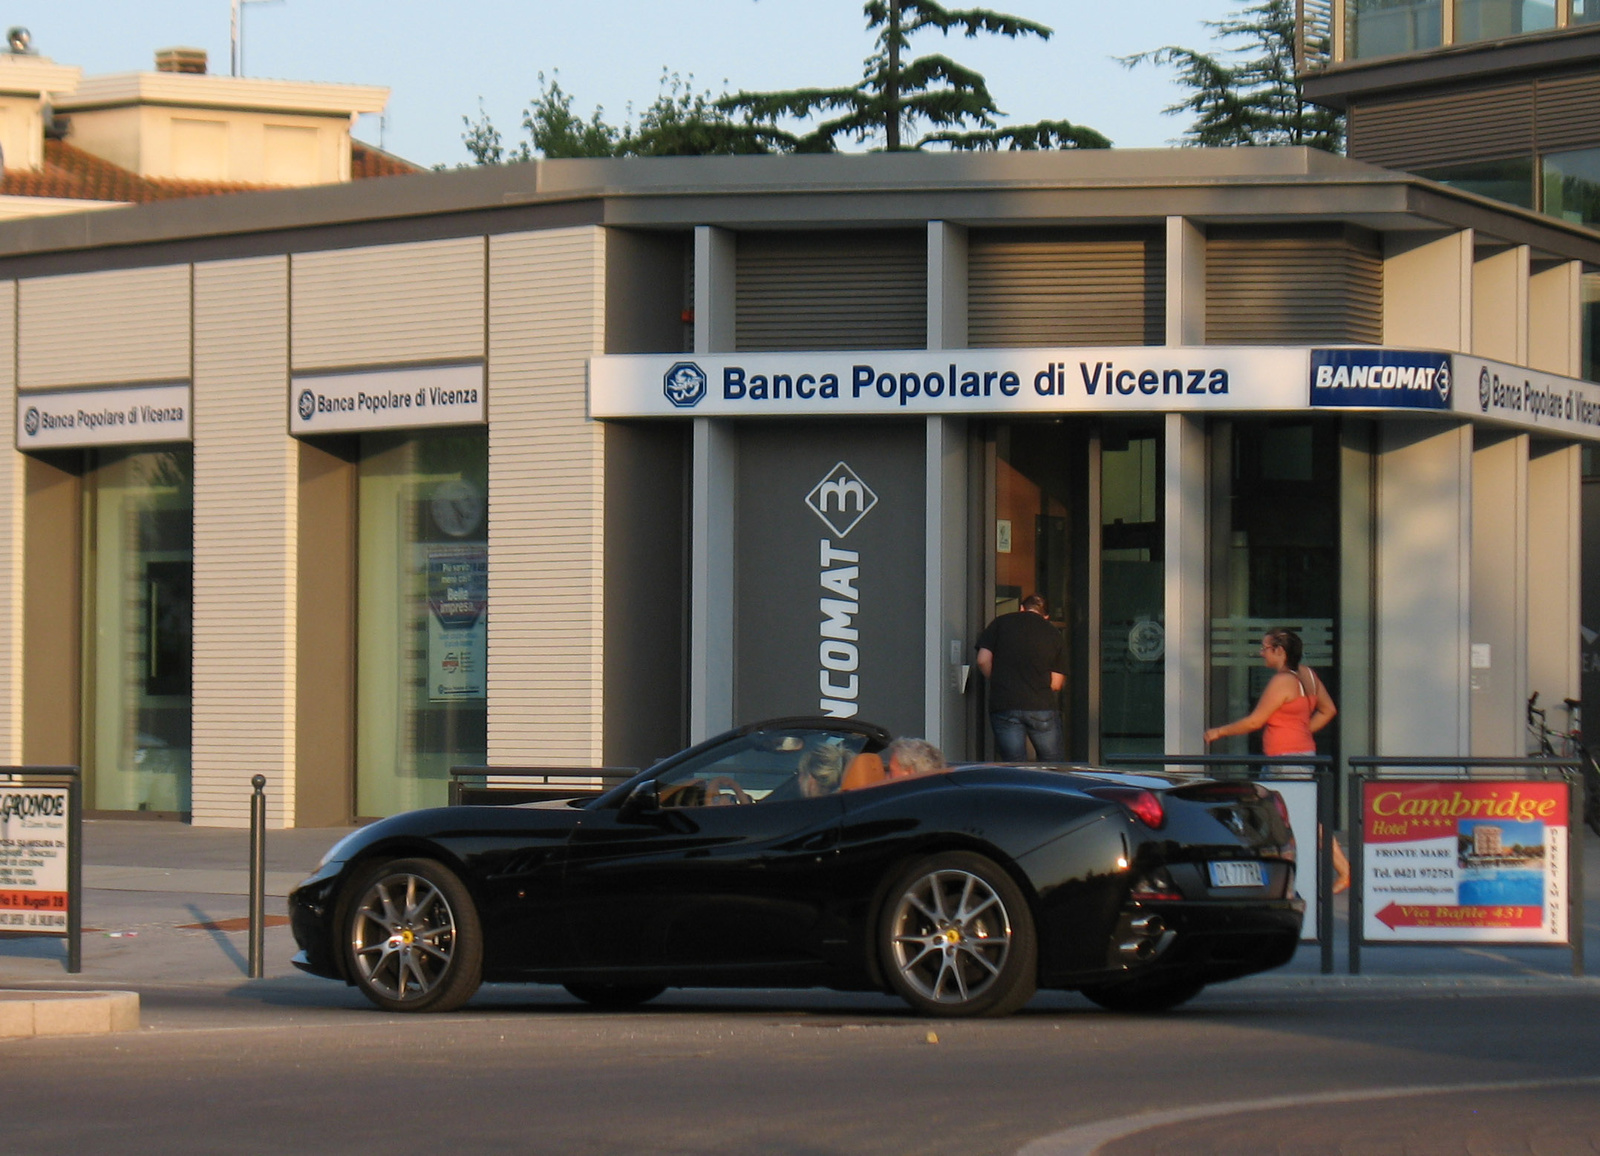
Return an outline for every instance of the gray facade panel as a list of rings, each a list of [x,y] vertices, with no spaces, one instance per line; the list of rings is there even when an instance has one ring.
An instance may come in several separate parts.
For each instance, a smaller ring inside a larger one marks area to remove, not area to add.
[[[925,579],[925,432],[922,422],[749,423],[739,428],[735,580],[735,724],[777,716],[819,714],[824,678],[837,691],[832,700],[855,705],[856,715],[902,734],[922,734],[924,721],[923,678]],[[846,463],[876,500],[853,527],[845,523],[859,508],[851,496],[838,493],[818,497],[836,524],[830,528],[806,502],[818,485],[836,479],[839,462]],[[830,627],[824,613],[824,599],[837,616]]]

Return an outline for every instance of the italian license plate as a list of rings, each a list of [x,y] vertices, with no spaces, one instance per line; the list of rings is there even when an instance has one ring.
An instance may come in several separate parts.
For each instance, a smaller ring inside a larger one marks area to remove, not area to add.
[[[1261,864],[1255,861],[1222,861],[1209,863],[1210,879],[1212,887],[1264,887],[1264,875]]]

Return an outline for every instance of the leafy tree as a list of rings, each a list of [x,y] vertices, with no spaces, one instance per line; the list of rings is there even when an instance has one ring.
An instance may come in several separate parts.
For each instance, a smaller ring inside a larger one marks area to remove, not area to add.
[[[1195,118],[1183,136],[1184,143],[1200,146],[1269,145],[1306,145],[1337,153],[1343,150],[1344,122],[1339,113],[1307,103],[1295,64],[1295,21],[1293,0],[1263,0],[1252,6],[1237,10],[1221,21],[1203,22],[1226,47],[1215,55],[1171,45],[1119,59],[1129,68],[1146,63],[1176,68],[1178,83],[1190,92],[1184,100],[1163,110],[1170,115],[1189,113]]]
[[[525,162],[537,156],[548,158],[736,154],[779,152],[792,147],[793,137],[771,126],[752,123],[717,106],[709,92],[695,92],[691,80],[664,70],[656,99],[640,116],[637,131],[628,122],[619,128],[606,122],[598,106],[587,120],[574,110],[574,98],[561,87],[558,77],[539,74],[540,94],[523,113],[522,126],[527,136],[508,152],[500,133],[481,104],[476,121],[463,116],[463,142],[477,165]]]
[[[902,149],[904,136],[923,122],[936,128],[910,147],[939,143],[954,149],[1107,148],[1111,142],[1094,130],[1062,120],[1001,128],[995,119],[1001,115],[982,75],[938,53],[907,60],[910,36],[929,27],[946,34],[961,29],[969,39],[982,32],[1014,39],[1028,35],[1048,39],[1054,32],[1042,24],[984,9],[948,9],[933,0],[866,0],[864,13],[869,31],[876,32],[874,53],[865,60],[862,81],[852,86],[759,93],[743,92],[716,101],[723,110],[743,112],[750,123],[774,125],[781,117],[807,118],[817,114],[828,116],[808,132],[791,138],[797,152],[834,152],[841,137],[860,142],[880,137],[889,152]]]

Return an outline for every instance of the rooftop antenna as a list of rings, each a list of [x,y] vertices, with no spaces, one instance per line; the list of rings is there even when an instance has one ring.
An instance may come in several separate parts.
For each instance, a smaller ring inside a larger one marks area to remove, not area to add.
[[[231,76],[240,77],[244,75],[243,41],[243,9],[245,5],[284,2],[284,0],[231,0],[231,20],[230,29],[231,51]]]

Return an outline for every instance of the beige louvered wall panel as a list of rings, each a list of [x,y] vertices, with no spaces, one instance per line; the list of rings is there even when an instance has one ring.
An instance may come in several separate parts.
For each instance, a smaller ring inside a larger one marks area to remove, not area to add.
[[[1382,258],[1374,240],[1361,234],[1266,236],[1245,232],[1213,233],[1207,240],[1206,259],[1207,304],[1206,337],[1209,344],[1269,344],[1380,343],[1383,335]]]
[[[969,344],[975,347],[1029,347],[1163,344],[1165,336],[1165,247],[1161,239],[1137,237],[1075,238],[973,234],[969,249]]]
[[[295,370],[326,369],[411,362],[482,358],[484,342],[485,243],[481,236],[440,241],[300,254],[293,256],[293,354]]]
[[[1543,80],[1537,83],[1537,143],[1540,151],[1555,151],[1592,147],[1600,143],[1600,75],[1590,75]]]
[[[743,233],[738,236],[735,342],[740,351],[887,349],[918,349],[926,347],[927,256],[925,232],[862,232],[826,233]]]
[[[21,388],[189,379],[190,371],[190,268],[186,265],[33,278],[20,283],[18,369]]]
[[[1525,84],[1464,92],[1357,104],[1349,118],[1349,156],[1363,161],[1406,170],[1495,158],[1532,155],[1534,134],[1533,86]]]
[[[489,252],[491,285],[489,545],[490,575],[488,662],[490,764],[600,766],[602,757],[603,430],[586,416],[586,359],[603,352],[604,236],[598,227],[492,237]]]
[[[286,432],[288,267],[284,257],[196,265],[195,272],[195,351],[194,666],[192,810],[196,825],[247,826],[251,776],[266,775],[270,826],[281,827],[293,822],[294,785],[297,454],[295,444]]]
[[[11,766],[21,761],[23,637],[24,455],[5,451],[0,469],[0,681],[0,760]],[[17,287],[15,281],[0,281],[0,404],[8,422],[15,422],[15,307]],[[6,439],[7,445],[14,443],[14,424]]]

